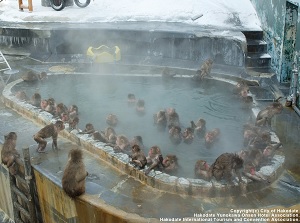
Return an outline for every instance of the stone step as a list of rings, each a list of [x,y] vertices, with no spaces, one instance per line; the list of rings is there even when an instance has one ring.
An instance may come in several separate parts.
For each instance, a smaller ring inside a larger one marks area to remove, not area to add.
[[[249,39],[256,40],[262,40],[263,38],[263,31],[242,31],[242,32],[245,36],[247,40],[251,40]]]
[[[267,52],[267,43],[265,41],[261,40],[252,40],[252,39],[247,41],[247,49],[248,53],[263,53]]]
[[[269,54],[265,53],[248,53],[246,59],[246,66],[249,67],[266,68],[270,67],[271,61],[271,56]]]

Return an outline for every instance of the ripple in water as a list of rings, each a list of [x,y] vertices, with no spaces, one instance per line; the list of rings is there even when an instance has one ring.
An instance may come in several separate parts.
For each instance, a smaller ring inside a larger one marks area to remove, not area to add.
[[[118,75],[109,76],[99,75],[92,76],[74,75],[60,75],[58,76],[50,76],[46,82],[33,84],[23,83],[19,84],[14,90],[24,89],[29,97],[35,92],[39,92],[44,100],[53,97],[57,103],[63,102],[67,107],[75,103],[79,108],[80,128],[84,129],[86,123],[91,122],[97,130],[104,130],[107,126],[105,121],[108,114],[113,113],[117,115],[120,121],[118,125],[115,129],[118,134],[125,134],[130,140],[136,135],[142,135],[146,149],[145,154],[151,146],[157,145],[161,148],[163,155],[170,154],[176,154],[179,159],[180,168],[177,174],[178,176],[194,178],[193,170],[195,162],[199,159],[205,159],[211,164],[217,156],[224,152],[234,152],[239,151],[242,147],[242,125],[247,122],[250,115],[250,111],[244,108],[240,101],[235,99],[232,93],[232,85],[212,80],[205,80],[200,84],[193,83],[191,79],[187,78],[175,78],[166,82],[159,77],[116,76]],[[168,138],[168,132],[159,132],[153,124],[153,114],[162,109],[174,107],[179,115],[182,128],[190,127],[190,120],[196,121],[200,118],[204,118],[207,123],[207,131],[218,127],[221,131],[220,140],[209,150],[204,147],[204,139],[195,137],[194,142],[190,145],[182,143],[178,145],[173,145]],[[142,116],[137,115],[134,107],[129,107],[127,103],[127,94],[134,93],[137,99],[143,99],[145,102],[146,114]]]

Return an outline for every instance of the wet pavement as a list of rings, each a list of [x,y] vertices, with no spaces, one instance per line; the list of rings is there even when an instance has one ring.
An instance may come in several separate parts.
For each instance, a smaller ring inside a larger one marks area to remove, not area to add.
[[[230,196],[210,198],[201,198],[168,193],[153,188],[143,184],[139,181],[116,170],[113,166],[97,158],[88,152],[84,151],[84,157],[87,170],[90,174],[87,179],[87,184],[86,193],[93,195],[106,204],[113,206],[128,213],[134,213],[146,218],[150,218],[193,217],[195,213],[229,213],[230,209],[254,209],[278,207],[289,207],[300,204],[300,166],[298,159],[300,152],[299,132],[300,126],[300,118],[294,111],[289,108],[284,108],[283,112],[273,120],[273,127],[284,147],[284,153],[286,157],[286,169],[280,177],[273,183],[258,191],[235,197]],[[31,136],[43,126],[33,123],[0,103],[0,118],[1,116],[0,128],[1,138],[10,131],[16,131],[18,135],[17,147],[22,155],[21,149],[25,147],[29,147],[34,167],[40,171],[46,174],[60,186],[61,182],[62,172],[66,163],[69,149],[75,145],[71,142],[60,138],[58,142],[60,149],[59,151],[52,151],[50,142],[47,148],[47,153],[41,155],[35,151],[37,146]],[[263,107],[268,104],[266,102],[259,104]]]

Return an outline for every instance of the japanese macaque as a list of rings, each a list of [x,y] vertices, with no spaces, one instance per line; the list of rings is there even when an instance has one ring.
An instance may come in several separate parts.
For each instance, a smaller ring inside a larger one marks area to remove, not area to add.
[[[30,103],[32,105],[36,107],[40,107],[42,99],[41,100],[41,95],[38,93],[34,93],[31,98]]]
[[[140,149],[139,145],[136,144],[132,146],[132,154],[128,156],[132,159],[131,160],[130,163],[134,165],[136,168],[140,169],[144,169],[145,165],[146,167],[147,161],[146,156],[144,154],[141,150],[141,147]]]
[[[47,75],[47,73],[43,71],[44,72],[41,72],[38,76],[38,78],[42,81],[48,78]]]
[[[56,110],[56,106],[55,101],[53,98],[49,98],[47,101],[47,107],[46,105],[45,111],[49,112],[50,114],[55,115]]]
[[[68,110],[70,120],[71,119],[73,119],[78,116],[79,113],[77,105],[71,105]]]
[[[180,126],[180,122],[178,113],[176,112],[175,108],[170,108],[166,109],[166,111],[167,121],[169,126],[171,125],[176,126]]]
[[[115,152],[121,152],[126,154],[130,154],[131,150],[131,148],[130,143],[128,139],[125,135],[118,135],[116,139],[116,143],[113,148]]]
[[[212,176],[212,174],[210,166],[205,160],[198,160],[195,165],[194,169],[195,177],[198,178],[203,179],[207,181],[210,181]]]
[[[206,129],[206,121],[204,119],[200,118],[197,122],[198,123],[194,123],[194,121],[191,121],[191,127],[194,131],[195,134],[199,137],[203,137],[205,135]]]
[[[28,101],[29,99],[26,93],[24,92],[26,91],[17,91],[15,95],[17,99],[19,99],[21,101]]]
[[[170,139],[172,143],[176,145],[181,143],[182,139],[182,137],[181,128],[178,126],[170,126],[169,133],[169,139]]]
[[[231,183],[232,181],[232,171],[238,178],[240,183],[241,182],[242,182],[240,171],[243,167],[243,163],[244,163],[243,159],[237,154],[231,153],[224,153],[219,156],[211,166],[212,174],[213,178],[214,176],[218,181],[224,178],[225,179],[229,182]]]
[[[88,172],[86,171],[85,166],[83,160],[83,153],[81,149],[77,148],[74,148],[69,151],[68,158],[69,158],[63,174],[62,181],[62,187],[66,194],[72,198],[74,198],[81,195],[86,192],[85,191],[85,182],[87,175],[88,177]]]
[[[60,103],[56,105],[55,110],[55,116],[59,117],[60,118],[63,113],[67,113],[68,109],[67,108],[63,103]]]
[[[134,94],[130,93],[129,93],[127,97],[128,106],[129,105],[135,105],[136,101],[136,98]]]
[[[113,127],[117,126],[118,122],[118,117],[114,114],[109,114],[106,118],[106,123],[111,126]]]
[[[154,123],[160,131],[161,130],[165,130],[165,129],[167,125],[167,119],[166,112],[164,110],[160,110],[160,111],[153,115]]]
[[[255,181],[263,181],[267,182],[267,179],[263,175],[256,171],[257,168],[260,164],[262,158],[262,154],[259,150],[245,151],[243,150],[239,152],[239,156],[244,160],[244,163],[243,174],[248,178]]]
[[[93,134],[93,136],[94,140],[98,140],[102,142],[107,143],[116,144],[116,138],[117,138],[115,130],[111,127],[108,127],[104,130],[106,131],[100,131],[102,132],[95,131]]]
[[[164,79],[168,79],[172,78],[176,76],[176,73],[171,72],[170,68],[166,67],[164,67],[164,69],[162,71],[162,78]]]
[[[87,123],[84,130],[78,133],[81,134],[91,134],[95,132],[95,130],[93,124],[89,123]]]
[[[65,123],[67,123],[69,121],[69,117],[68,113],[64,112],[63,112],[60,117],[61,120]]]
[[[63,122],[59,120],[55,124],[51,123],[52,124],[47,125],[36,133],[33,137],[34,139],[38,144],[37,152],[41,152],[40,153],[44,152],[45,149],[47,144],[47,141],[44,139],[52,137],[52,149],[58,149],[57,144],[58,133],[64,129],[65,127]]]
[[[255,125],[258,126],[264,126],[271,127],[271,121],[274,116],[278,114],[280,114],[283,109],[283,105],[279,102],[277,102],[278,98],[275,103],[274,101],[271,105],[268,106],[264,109],[259,112],[256,118],[256,122]]]
[[[178,163],[178,159],[176,155],[173,155],[169,154],[167,155],[166,155],[162,162],[163,164],[164,172],[169,174],[173,173],[177,171],[179,166]]]
[[[31,70],[29,71],[23,75],[22,74],[22,79],[27,82],[33,82],[38,80],[38,75],[33,71]]]
[[[209,148],[207,149],[211,148],[211,146],[218,140],[220,133],[220,129],[218,128],[216,128],[210,131],[205,134],[205,144],[206,148]]]
[[[239,81],[235,86],[234,90],[233,88],[233,93],[239,95],[240,95],[242,91],[244,91],[248,93],[249,91],[249,86],[244,82],[246,81]]]
[[[263,158],[262,162],[267,163],[271,162],[270,161],[273,157],[275,153],[275,151],[279,149],[282,145],[281,143],[277,143],[274,145],[270,144],[267,146],[265,148],[262,153],[263,154]]]
[[[76,117],[73,119],[69,119],[69,123],[68,121],[69,125],[69,131],[71,131],[75,129],[78,130],[79,119],[80,118]]]
[[[189,127],[185,129],[182,134],[183,142],[187,144],[191,144],[193,142],[194,138],[194,132],[192,128]]]
[[[271,137],[270,132],[265,130],[260,127],[255,126],[251,124],[245,124],[244,127],[244,134],[243,132],[244,140],[244,146],[248,147],[250,149],[256,148],[260,149],[264,149],[267,145],[271,143]]]
[[[148,154],[147,159],[147,163],[148,167],[145,171],[145,174],[149,174],[152,169],[157,170],[163,171],[164,168],[163,163],[163,156],[162,156],[160,148],[157,146],[152,146],[149,151]]]
[[[131,147],[135,145],[138,145],[142,151],[145,147],[145,145],[144,147],[142,136],[137,135],[139,136],[134,136],[132,140],[130,142]]]
[[[1,151],[1,159],[3,164],[6,165],[9,170],[10,174],[15,175],[18,171],[19,167],[17,161],[20,157],[20,155],[16,149],[17,134],[15,132],[11,132],[4,136],[5,140]]]
[[[145,112],[145,101],[142,99],[138,99],[137,103],[136,104],[136,112],[139,114],[144,114]]]
[[[45,111],[48,105],[48,101],[44,99],[42,100],[41,101],[40,105],[41,109]]]
[[[201,80],[205,77],[210,76],[211,71],[212,67],[213,61],[212,59],[207,59],[201,66],[199,70],[196,71],[196,76],[195,74],[193,78],[196,80]]]

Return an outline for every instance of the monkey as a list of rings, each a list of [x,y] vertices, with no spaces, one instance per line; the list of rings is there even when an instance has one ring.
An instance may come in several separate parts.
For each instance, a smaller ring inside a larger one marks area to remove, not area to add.
[[[87,175],[88,177],[88,172],[86,171],[85,166],[83,160],[83,153],[81,149],[77,148],[72,148],[69,152],[68,156],[68,160],[65,168],[63,173],[62,182],[62,187],[66,194],[72,198],[74,198],[81,195],[86,192],[85,191],[85,182]]]
[[[163,79],[167,79],[174,78],[176,75],[176,73],[171,73],[170,69],[168,67],[164,67],[162,71],[162,75],[161,75]]]
[[[42,110],[46,111],[46,109],[48,105],[48,101],[44,99],[42,100],[41,101],[40,106]]]
[[[61,114],[60,120],[61,119],[64,123],[68,123],[69,119],[69,117],[68,113],[64,112]]]
[[[41,100],[42,102],[41,95],[38,93],[34,93],[31,98],[30,104],[34,106],[39,108],[41,105]]]
[[[51,123],[52,124],[47,125],[36,133],[33,137],[34,139],[38,144],[37,152],[41,153],[44,152],[45,149],[47,144],[46,138],[52,137],[52,149],[58,149],[57,145],[57,141],[58,133],[64,129],[65,127],[63,122],[59,120],[55,124]]]
[[[241,175],[239,171],[243,168],[244,161],[243,160],[238,154],[230,153],[224,153],[219,156],[211,166],[212,176],[218,181],[219,181],[224,178],[229,182],[232,183],[231,179],[232,177],[232,172],[234,172],[238,177],[240,184],[242,181]]]
[[[28,101],[29,99],[26,93],[24,92],[26,91],[18,91],[18,93],[17,91],[15,95],[16,97],[16,98],[22,101]]]
[[[28,82],[34,82],[38,80],[38,75],[33,71],[31,70],[29,71],[23,75],[22,76],[23,81]]]
[[[114,114],[109,114],[106,118],[106,123],[110,126],[114,127],[117,126],[118,122],[118,117]]]
[[[195,76],[194,74],[193,79],[198,80],[198,81],[203,79],[205,77],[210,76],[211,71],[212,67],[213,61],[212,59],[207,59],[201,66],[199,70],[197,70]]]
[[[161,151],[159,147],[155,145],[151,147],[148,153],[147,159],[147,163],[148,167],[145,171],[145,174],[148,175],[152,169],[157,170],[163,171],[164,167],[163,166],[163,157],[161,153]]]
[[[77,105],[71,105],[68,110],[70,120],[71,119],[73,119],[78,116],[79,112]]]
[[[176,145],[181,143],[182,139],[182,137],[181,128],[178,126],[169,126],[169,139],[170,139],[172,143]]]
[[[266,164],[270,163],[271,160],[274,155],[275,151],[279,149],[282,145],[281,143],[277,143],[274,145],[270,144],[264,148],[264,149],[262,153],[263,157],[262,158],[262,163]]]
[[[102,130],[101,132],[95,131],[93,134],[93,136],[94,140],[98,140],[105,143],[116,144],[116,138],[117,138],[115,130],[111,127],[107,127],[104,132]]]
[[[243,174],[248,178],[255,181],[261,181],[268,182],[268,180],[263,175],[256,171],[256,168],[260,165],[262,158],[263,155],[262,154],[259,150],[255,150],[247,151],[241,150],[238,154],[240,157],[244,162]]]
[[[138,145],[142,151],[145,147],[145,145],[144,147],[142,136],[137,135],[139,136],[134,136],[132,140],[131,139],[130,144],[131,146],[136,145]]]
[[[69,118],[68,122],[69,126],[69,131],[71,131],[75,129],[78,131],[79,117],[75,117],[72,119]]]
[[[56,109],[55,100],[53,98],[49,98],[47,101],[47,105],[45,109],[45,111],[49,112],[50,114],[55,115]]]
[[[206,121],[204,119],[200,118],[197,122],[198,123],[194,123],[194,121],[191,121],[191,127],[198,137],[204,137],[206,130]]]
[[[89,123],[87,123],[84,130],[78,133],[81,134],[91,134],[95,132],[95,130],[93,124]]]
[[[240,95],[242,91],[244,91],[248,93],[249,93],[249,86],[244,82],[246,81],[241,80],[243,81],[238,81],[237,84],[236,83],[234,90],[233,88],[233,93],[239,95]]]
[[[138,99],[137,103],[136,104],[136,112],[141,115],[143,115],[145,112],[145,101],[142,99]]]
[[[164,110],[160,110],[160,111],[153,115],[154,123],[157,126],[158,130],[165,130],[165,129],[167,125],[167,120],[166,111]]]
[[[218,128],[216,128],[210,131],[205,134],[205,146],[207,149],[211,148],[211,147],[215,141],[219,138],[220,133],[220,129]]]
[[[162,162],[163,166],[163,170],[164,172],[169,174],[173,173],[177,171],[179,166],[178,163],[178,159],[176,155],[171,154],[167,154],[163,160]]]
[[[129,155],[131,152],[130,142],[129,142],[128,138],[124,135],[118,135],[116,138],[116,143],[113,148],[115,152],[121,152]]]
[[[279,102],[277,101],[281,98],[276,99],[276,102],[274,102],[268,106],[264,109],[259,112],[256,118],[255,126],[264,126],[271,127],[271,121],[274,116],[281,113],[283,109],[283,105]]]
[[[43,81],[44,80],[48,78],[47,75],[48,74],[44,71],[42,72],[38,75],[39,80]]]
[[[132,159],[131,160],[130,163],[134,165],[136,168],[140,169],[144,169],[147,163],[147,161],[146,157],[142,151],[141,150],[140,146],[136,144],[132,146],[132,154],[128,156]]]
[[[135,105],[136,101],[136,98],[134,94],[130,93],[129,93],[127,97],[127,98],[128,105],[132,106],[130,105]]]
[[[167,110],[166,108],[166,113],[168,125],[179,126],[180,126],[180,122],[178,113],[176,112],[175,108],[168,108]]]
[[[55,108],[55,116],[58,117],[62,117],[60,116],[64,113],[67,113],[68,109],[67,108],[63,103],[60,103],[56,105]]]
[[[271,143],[271,137],[270,132],[263,130],[259,130],[255,136],[249,141],[248,146],[247,144],[248,149],[258,149],[262,150],[268,145]]]
[[[194,173],[196,178],[205,179],[203,180],[210,181],[212,177],[212,171],[209,164],[204,160],[197,160],[197,161],[194,168]]]
[[[16,132],[11,132],[4,136],[5,140],[1,151],[1,160],[4,165],[6,165],[12,175],[15,175],[18,171],[18,163],[16,162],[20,157],[20,155],[16,149],[16,146],[17,136]]]
[[[191,144],[192,143],[194,139],[194,136],[193,129],[189,127],[185,129],[182,134],[183,142],[187,144]]]

